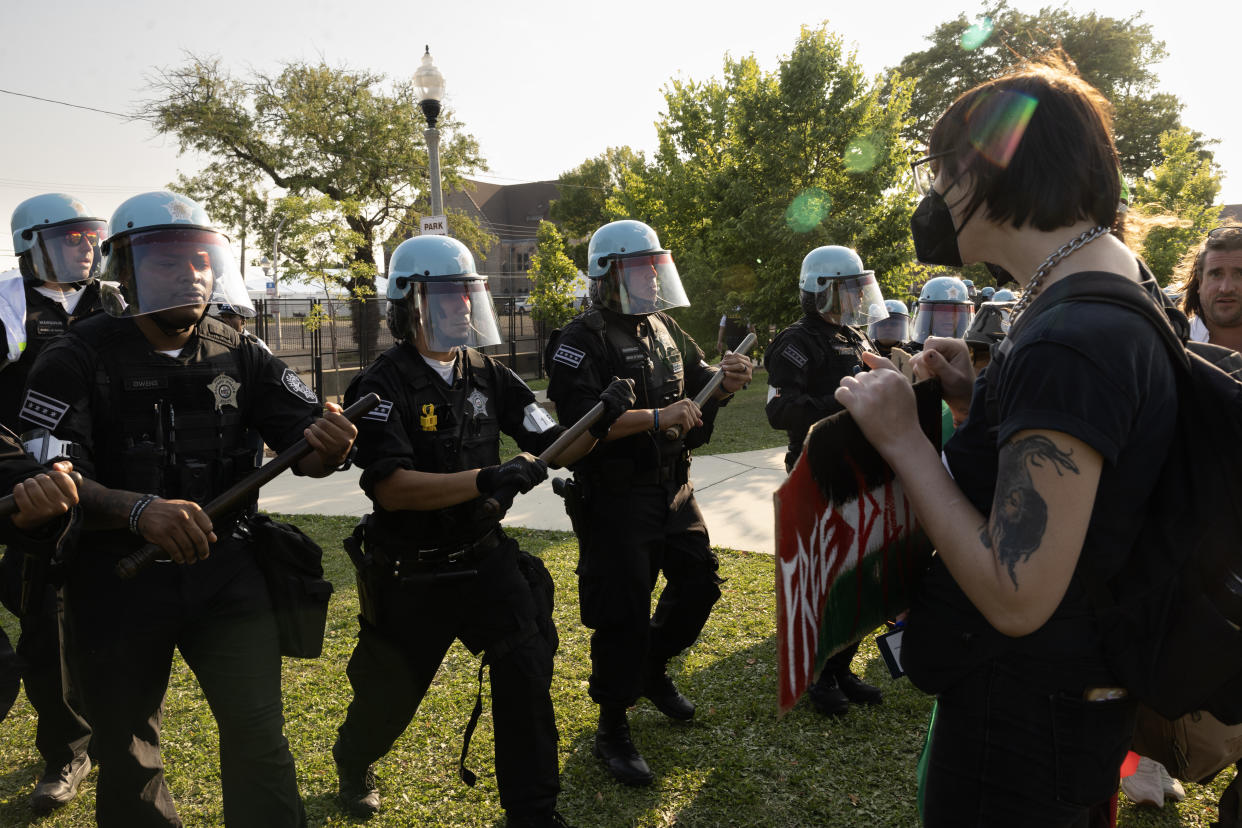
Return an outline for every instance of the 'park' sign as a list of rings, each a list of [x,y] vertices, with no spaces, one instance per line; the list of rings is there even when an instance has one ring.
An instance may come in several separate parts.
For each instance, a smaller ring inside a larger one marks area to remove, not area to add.
[[[421,220],[421,235],[443,235],[447,234],[447,225],[446,216],[440,215],[438,216],[424,216]]]

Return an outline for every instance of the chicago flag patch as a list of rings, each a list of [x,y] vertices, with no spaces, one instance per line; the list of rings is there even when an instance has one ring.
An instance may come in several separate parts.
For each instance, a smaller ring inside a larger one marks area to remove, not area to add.
[[[553,362],[559,362],[573,368],[577,369],[585,356],[584,352],[575,348],[562,344],[558,348],[553,357]]]
[[[20,412],[20,417],[50,430],[54,430],[70,407],[68,404],[32,390],[27,393]]]

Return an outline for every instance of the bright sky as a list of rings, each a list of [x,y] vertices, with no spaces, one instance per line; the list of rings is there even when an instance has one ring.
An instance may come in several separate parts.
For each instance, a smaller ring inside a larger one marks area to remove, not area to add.
[[[936,25],[962,11],[977,15],[979,6],[905,1],[812,4],[802,0],[696,3],[641,0],[610,4],[557,0],[518,3],[483,0],[414,3],[391,0],[228,0],[180,5],[161,0],[129,0],[109,5],[70,0],[54,3],[8,3],[4,12],[5,45],[0,51],[0,89],[122,112],[132,111],[154,71],[183,63],[185,52],[221,56],[234,73],[274,69],[283,60],[319,60],[401,76],[413,75],[426,43],[447,80],[447,102],[479,142],[493,180],[502,183],[551,179],[611,146],[629,145],[649,152],[656,144],[654,123],[663,107],[662,87],[676,77],[701,80],[720,75],[724,56],[754,54],[767,70],[791,51],[802,25],[824,21],[854,46],[865,69],[874,75],[922,47]],[[39,193],[60,190],[74,194],[105,219],[129,195],[166,186],[179,171],[194,172],[204,161],[192,156],[178,157],[175,142],[155,136],[146,124],[0,93],[0,217],[6,221],[19,201]],[[1185,124],[1221,141],[1214,151],[1226,174],[1222,202],[1242,203],[1242,124],[1228,92],[1242,11],[1216,0],[1182,0],[1145,9],[1142,17],[1166,43],[1170,56],[1158,69],[1162,89],[1181,97]],[[1069,0],[1070,8],[1124,18],[1135,12],[1130,0]],[[14,265],[10,236],[0,232],[0,270]],[[1052,2],[1012,0],[1012,5],[1029,12]]]

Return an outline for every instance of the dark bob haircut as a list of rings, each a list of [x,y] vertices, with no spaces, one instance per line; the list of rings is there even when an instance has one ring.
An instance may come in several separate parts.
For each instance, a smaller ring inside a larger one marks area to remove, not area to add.
[[[987,217],[998,223],[1011,222],[1015,228],[1028,224],[1045,233],[1087,219],[1116,231],[1121,184],[1119,160],[1111,132],[1111,106],[1101,93],[1068,68],[1064,59],[1052,56],[981,84],[962,94],[939,119],[930,135],[929,156],[944,154],[936,168],[936,174],[970,178],[972,184],[964,212],[968,215],[985,205]]]

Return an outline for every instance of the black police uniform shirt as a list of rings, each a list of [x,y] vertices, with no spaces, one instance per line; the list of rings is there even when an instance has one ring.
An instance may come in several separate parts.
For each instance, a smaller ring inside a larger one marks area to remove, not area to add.
[[[1177,408],[1175,371],[1170,355],[1147,321],[1132,311],[1098,303],[1066,303],[1030,321],[1020,333],[999,372],[989,366],[976,381],[969,416],[944,447],[947,464],[961,490],[984,516],[991,514],[1000,448],[1022,430],[1056,430],[1081,440],[1102,455],[1103,465],[1088,528],[1074,577],[1052,618],[1038,631],[1019,639],[1006,638],[989,626],[937,558],[932,564],[907,625],[902,658],[913,680],[927,692],[937,692],[945,681],[1010,648],[1055,665],[1100,664],[1100,647],[1080,574],[1087,565],[1107,579],[1124,564],[1140,528],[1139,514],[1152,494],[1172,438]],[[999,422],[994,427],[987,422],[987,382],[997,383]],[[1038,300],[1026,312],[1038,310]]]
[[[547,364],[549,375],[548,397],[555,403],[561,423],[573,424],[591,409],[612,377],[634,379],[636,399],[632,409],[658,409],[698,393],[715,373],[696,342],[669,315],[659,312],[644,316],[630,316],[594,308],[572,320],[550,346]],[[636,470],[652,469],[674,462],[686,451],[708,442],[719,405],[714,399],[702,406],[703,426],[693,428],[676,442],[645,432],[601,443],[575,466],[575,470],[599,467],[618,460]]]
[[[80,289],[82,294],[71,314],[58,302],[44,295],[30,282],[25,282],[26,318],[26,347],[18,361],[4,366],[0,373],[0,423],[20,434],[30,426],[19,422],[19,412],[23,391],[31,369],[42,350],[56,338],[66,333],[70,325],[102,312],[98,282],[93,281]],[[0,343],[4,335],[0,330]]]
[[[157,352],[132,320],[99,315],[75,324],[67,334],[49,344],[32,368],[20,411],[24,428],[47,427],[56,437],[76,444],[83,456],[73,461],[82,473],[106,487],[204,503],[252,471],[257,463],[250,431],[255,431],[278,452],[294,444],[322,410],[312,390],[284,363],[215,319],[204,317],[177,357]],[[142,542],[123,529],[97,533],[101,542],[133,545]]]
[[[875,349],[865,334],[851,327],[830,323],[817,314],[808,314],[779,333],[766,350],[764,359],[768,374],[769,393],[765,409],[770,426],[788,432],[790,454],[796,460],[810,426],[819,420],[843,409],[833,396],[842,378],[862,369],[861,354]]]
[[[447,547],[473,541],[495,527],[496,521],[479,520],[482,497],[436,511],[385,510],[375,500],[375,486],[399,469],[433,473],[449,473],[499,464],[499,433],[510,435],[523,451],[539,454],[564,430],[540,407],[528,386],[506,366],[475,349],[458,349],[454,361],[451,387],[423,358],[412,344],[402,343],[384,352],[348,389],[346,403],[373,392],[384,401],[358,422],[356,464],[364,469],[359,485],[374,504],[374,530],[382,541],[426,549]]]

